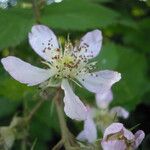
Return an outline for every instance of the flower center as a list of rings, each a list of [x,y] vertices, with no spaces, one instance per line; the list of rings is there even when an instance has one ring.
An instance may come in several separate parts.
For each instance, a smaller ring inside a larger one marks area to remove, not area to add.
[[[53,61],[51,69],[52,68],[56,70],[56,77],[59,78],[64,78],[62,77],[70,78],[74,78],[77,74],[79,70],[80,67],[82,66],[82,68],[85,66],[81,65],[82,63],[73,56],[68,54],[67,54],[63,56],[61,56],[57,59]]]
[[[61,48],[60,50],[59,48],[59,53],[55,54],[53,58],[52,56],[52,61],[49,63],[46,62],[45,64],[46,64],[57,73],[56,74],[54,77],[60,79],[65,78],[69,78],[73,79],[79,74],[84,74],[89,72],[94,68],[95,64],[96,63],[88,63],[88,61],[82,57],[74,54],[73,49],[72,43],[68,41],[65,45],[64,47],[64,51],[63,52]],[[58,53],[58,50],[56,50],[57,51]]]
[[[60,63],[65,65],[66,66],[74,65],[74,58],[72,56],[66,55],[68,56],[65,56],[62,58]]]

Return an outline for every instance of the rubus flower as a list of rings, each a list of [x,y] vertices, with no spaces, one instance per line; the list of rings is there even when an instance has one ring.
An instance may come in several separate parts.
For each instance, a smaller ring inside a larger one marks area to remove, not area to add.
[[[128,130],[122,125],[124,124],[119,123],[112,123],[111,125],[107,127],[104,133],[103,139],[101,143],[103,150],[134,150],[138,148],[138,147],[141,143],[145,136],[145,133],[141,130],[137,131],[134,135],[130,130]]]
[[[68,40],[63,49],[52,30],[47,27],[43,25],[34,25],[29,35],[29,42],[34,51],[44,59],[46,64],[48,68],[47,69],[43,69],[33,66],[30,64],[25,62],[20,59],[13,56],[9,56],[1,60],[4,67],[9,73],[12,77],[20,82],[29,85],[27,86],[32,86],[40,84],[46,86],[52,86],[52,81],[57,81],[57,86],[61,86],[65,93],[64,102],[65,106],[63,107],[65,112],[70,118],[78,120],[85,120],[87,115],[87,110],[83,103],[80,101],[79,97],[75,95],[68,81],[73,81],[76,83],[78,82],[84,86],[88,90],[94,93],[100,92],[101,93],[106,91],[111,88],[111,87],[115,82],[119,81],[121,77],[120,73],[113,71],[108,70],[93,72],[93,68],[96,63],[89,63],[89,59],[90,60],[98,55],[100,51],[102,43],[102,38],[101,31],[97,30],[92,31],[87,33],[86,35],[82,37],[80,43],[73,47],[72,43]]]
[[[0,8],[5,9],[9,7],[14,6],[17,4],[17,0],[0,0]]]
[[[87,118],[88,119],[84,120],[84,127],[83,131],[81,131],[77,137],[78,140],[81,141],[87,141],[88,143],[92,143],[96,141],[97,137],[97,132],[96,125],[103,133],[107,126],[113,122],[115,116],[119,117],[126,118],[129,116],[129,112],[122,107],[118,106],[113,108],[109,110],[109,107],[108,109],[110,103],[113,99],[113,94],[111,90],[109,90],[103,93],[99,93],[95,94],[96,99],[96,103],[98,107],[99,108],[93,108],[88,106],[87,108],[88,112],[87,114]]]
[[[56,2],[54,3],[59,3],[63,1],[61,0],[46,0],[47,4],[50,4]]]

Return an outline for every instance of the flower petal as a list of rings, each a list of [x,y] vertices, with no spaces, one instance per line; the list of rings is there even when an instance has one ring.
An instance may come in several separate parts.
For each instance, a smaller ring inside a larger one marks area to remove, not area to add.
[[[20,59],[13,56],[9,56],[7,57],[2,59],[1,61],[6,71],[8,71],[11,76],[18,81],[22,83],[28,84],[30,86],[36,85],[41,83],[48,79],[52,76],[55,75],[53,74],[55,73],[50,70],[43,69],[33,66],[30,64],[25,62]]]
[[[87,139],[87,141],[90,143],[94,143],[92,142],[96,141],[97,137],[97,131],[96,126],[92,118],[90,116],[86,118],[88,119],[85,120],[84,129],[85,135]]]
[[[123,140],[119,140],[105,141],[103,140],[101,143],[103,150],[126,150],[126,146],[124,141]]]
[[[29,42],[31,46],[37,54],[38,54],[43,58],[48,61],[52,61],[52,60],[55,56],[59,55],[59,51],[57,51],[59,47],[57,39],[55,35],[52,30],[51,30],[47,27],[43,25],[36,25],[34,26],[33,26],[30,33],[29,34]]]
[[[130,141],[134,140],[135,137],[133,133],[125,128],[123,128],[123,133],[125,138],[127,138],[127,140],[132,140]]]
[[[61,87],[64,90],[65,94],[64,101],[65,107],[64,105],[64,110],[67,116],[73,119],[80,120],[85,120],[87,116],[87,110],[85,106],[81,101],[78,96],[75,95],[70,86],[67,80],[65,78],[62,82]]]
[[[77,78],[82,85],[90,91],[94,93],[103,93],[109,90],[114,83],[118,82],[121,78],[121,74],[117,72],[108,70],[103,70],[105,71],[101,71],[90,74],[92,73],[90,73],[82,75],[80,73],[77,77]]]
[[[135,134],[135,149],[139,146],[145,137],[145,133],[141,130],[138,130]]]
[[[110,103],[113,99],[113,94],[111,90],[111,89],[103,93],[96,93],[95,98],[96,96],[96,103],[98,107],[102,109],[106,109],[109,105]]]
[[[87,58],[85,59],[90,59],[96,57],[99,53],[101,48],[102,42],[102,35],[100,30],[96,29],[97,30],[94,30],[90,32],[89,32],[84,36],[82,38],[80,42],[80,44],[77,48],[77,45],[74,50],[74,54],[78,57]]]
[[[57,3],[62,2],[62,0],[53,0]]]
[[[119,123],[113,123],[109,126],[108,126],[104,132],[104,138],[102,139],[106,139],[108,135],[120,132],[124,127],[123,128],[123,124]]]
[[[113,107],[110,111],[110,113],[115,114],[119,117],[123,117],[124,119],[128,118],[129,114],[129,112],[125,109],[123,107],[117,106],[118,107]]]

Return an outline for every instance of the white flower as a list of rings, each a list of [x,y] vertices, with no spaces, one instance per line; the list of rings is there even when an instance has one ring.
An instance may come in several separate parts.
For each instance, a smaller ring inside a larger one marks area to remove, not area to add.
[[[126,129],[123,125],[124,124],[118,123],[113,123],[108,127],[107,127],[104,133],[103,139],[101,143],[103,150],[125,150],[129,149],[130,150],[134,150],[138,148],[138,147],[141,143],[145,136],[145,133],[141,130],[138,131],[134,134],[130,131]]]
[[[17,0],[0,0],[0,8],[4,9],[10,6],[15,6],[17,4]]]
[[[59,3],[63,1],[61,0],[47,0],[47,4],[50,4],[56,2],[54,3]]]
[[[53,1],[57,3],[62,2],[62,0],[55,0]]]
[[[87,112],[86,108],[80,100],[74,93],[68,82],[70,80],[77,82],[79,82],[86,88],[90,91],[96,93],[98,92],[101,93],[109,90],[114,83],[120,80],[121,76],[120,73],[108,70],[100,71],[92,73],[94,63],[89,63],[89,60],[95,57],[99,54],[102,43],[102,38],[101,31],[97,30],[92,31],[87,33],[81,40],[79,44],[74,47],[72,45],[69,41],[66,43],[63,50],[59,44],[55,35],[52,30],[47,27],[43,25],[36,25],[32,27],[32,30],[29,34],[29,42],[35,52],[41,56],[41,57],[47,61],[45,63],[48,67],[48,69],[43,69],[36,67],[17,58],[13,56],[9,56],[1,60],[4,67],[9,73],[12,77],[20,82],[29,85],[27,86],[32,86],[40,84],[47,84],[47,86],[51,86],[51,80],[54,79],[58,81],[65,92],[64,102],[65,104],[65,112],[70,118],[80,120],[85,120]]]

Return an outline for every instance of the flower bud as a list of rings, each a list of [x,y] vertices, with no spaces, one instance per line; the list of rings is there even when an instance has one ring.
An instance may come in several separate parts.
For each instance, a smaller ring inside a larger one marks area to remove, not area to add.
[[[144,132],[141,130],[137,131],[135,134],[135,135],[130,131],[126,129],[123,125],[124,124],[118,123],[113,123],[108,127],[107,127],[104,133],[104,135],[103,139],[101,143],[103,150],[134,150],[140,145],[145,136]]]
[[[7,150],[11,148],[15,140],[15,134],[13,128],[9,127],[1,127],[0,130],[0,148]]]

